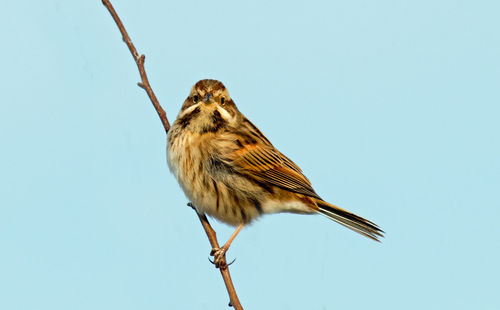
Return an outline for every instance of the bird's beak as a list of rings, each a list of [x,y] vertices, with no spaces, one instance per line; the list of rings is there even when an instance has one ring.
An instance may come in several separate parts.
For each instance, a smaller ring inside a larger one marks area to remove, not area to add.
[[[211,100],[213,97],[211,93],[207,93],[203,99],[204,103],[208,104],[209,103],[214,100]]]

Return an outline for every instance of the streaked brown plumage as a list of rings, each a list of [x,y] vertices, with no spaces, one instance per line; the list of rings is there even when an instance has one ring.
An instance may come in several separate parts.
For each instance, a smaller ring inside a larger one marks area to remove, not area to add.
[[[382,237],[382,232],[374,223],[322,200],[315,191],[298,166],[277,150],[255,125],[250,122],[237,108],[223,84],[215,80],[201,80],[194,85],[179,114],[168,133],[168,161],[170,169],[174,174],[186,195],[194,205],[198,212],[207,214],[225,223],[239,227],[225,246],[220,249],[214,249],[216,262],[222,257],[241,227],[263,214],[285,212],[308,214],[320,213],[341,224],[365,236],[378,241],[378,237]]]

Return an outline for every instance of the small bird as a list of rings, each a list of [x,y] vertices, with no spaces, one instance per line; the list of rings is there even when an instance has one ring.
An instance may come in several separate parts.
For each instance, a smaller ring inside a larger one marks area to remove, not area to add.
[[[361,217],[324,201],[313,189],[310,182],[295,163],[275,148],[262,132],[239,111],[224,85],[219,80],[205,79],[196,83],[192,88],[168,134],[167,156],[170,170],[174,174],[185,194],[199,213],[208,215],[237,228],[223,247],[211,250],[217,268],[225,261],[225,254],[233,240],[243,227],[262,215],[285,212],[303,214],[321,214],[377,242],[383,232],[376,224]]]

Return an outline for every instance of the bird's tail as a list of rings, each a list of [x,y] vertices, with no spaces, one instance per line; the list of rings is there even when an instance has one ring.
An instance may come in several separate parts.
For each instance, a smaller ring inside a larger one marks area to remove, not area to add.
[[[318,212],[327,217],[339,223],[352,230],[373,240],[380,242],[378,237],[383,237],[383,232],[376,224],[357,215],[340,208],[336,206],[323,201],[319,199],[315,201],[319,208]]]

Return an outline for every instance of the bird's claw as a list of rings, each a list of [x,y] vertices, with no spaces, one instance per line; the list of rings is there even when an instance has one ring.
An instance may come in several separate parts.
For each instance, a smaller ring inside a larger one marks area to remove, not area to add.
[[[226,261],[225,253],[227,252],[227,248],[223,247],[219,248],[213,248],[210,253],[210,257],[211,256],[215,257],[213,261],[209,259],[215,266],[217,268],[226,268],[228,265]],[[234,261],[234,260],[229,264],[230,266]]]
[[[231,265],[235,262],[236,258],[234,258],[230,263],[226,263],[226,267],[230,266]],[[208,257],[209,262],[215,265],[215,261],[209,258]],[[218,266],[217,268],[219,268]]]

